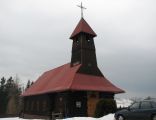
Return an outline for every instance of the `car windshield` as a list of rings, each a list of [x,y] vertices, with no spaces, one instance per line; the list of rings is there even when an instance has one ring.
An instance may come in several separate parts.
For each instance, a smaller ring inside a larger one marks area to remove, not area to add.
[[[156,108],[156,102],[154,101],[152,102],[151,102],[153,107]]]

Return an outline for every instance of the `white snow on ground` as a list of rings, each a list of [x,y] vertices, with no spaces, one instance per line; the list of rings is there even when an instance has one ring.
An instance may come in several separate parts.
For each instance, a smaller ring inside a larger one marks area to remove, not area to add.
[[[42,120],[40,119],[23,119],[16,117],[12,117],[14,118],[0,118],[0,120]]]
[[[114,120],[114,114],[111,114],[104,116],[100,118],[96,118],[86,117],[78,117],[63,119],[66,120]],[[121,107],[119,106],[123,107],[127,107],[133,102],[131,100],[127,99],[116,99],[117,107]],[[0,118],[0,120],[31,120],[29,119],[23,119],[19,118],[15,117],[17,118]],[[30,119],[33,120],[40,120],[38,119]]]
[[[63,119],[66,120],[114,120],[114,114],[110,114],[103,117],[99,118],[83,117],[78,117]],[[29,119],[23,119],[19,118],[15,117],[17,118],[0,118],[0,120],[31,120]],[[40,120],[38,119],[30,119],[33,120]]]
[[[78,117],[63,119],[66,120],[114,120],[114,114],[109,114],[109,115],[99,118],[83,117]],[[0,118],[0,120],[31,120],[29,119],[23,119],[19,118],[15,117],[17,118]],[[40,120],[38,119],[30,119],[33,120]]]
[[[110,114],[103,117],[99,118],[83,117],[78,117],[63,119],[66,120],[114,120],[114,114]]]

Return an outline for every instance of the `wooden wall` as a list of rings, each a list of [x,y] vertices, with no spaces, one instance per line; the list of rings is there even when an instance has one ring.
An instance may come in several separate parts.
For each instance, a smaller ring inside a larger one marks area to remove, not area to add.
[[[51,105],[52,104],[50,99],[52,96],[52,95],[50,96],[47,94],[43,95],[33,96],[24,97],[24,103],[23,110],[25,114],[40,115],[47,116],[49,115],[51,110],[53,109]]]
[[[55,100],[55,108],[54,112],[59,112],[63,113],[63,116],[66,117],[82,116],[87,116],[87,99],[86,92],[82,92],[67,91],[69,92],[65,92],[59,93],[57,94]]]
[[[94,114],[96,107],[97,102],[102,98],[110,98],[114,99],[114,94],[110,93],[87,91],[67,91],[65,92],[55,93],[39,95],[37,96],[32,96],[24,97],[24,101],[23,110],[25,114],[39,115],[44,116],[51,116],[53,112],[54,113],[62,113],[62,114],[64,118],[69,117],[81,117],[85,116],[94,117]]]

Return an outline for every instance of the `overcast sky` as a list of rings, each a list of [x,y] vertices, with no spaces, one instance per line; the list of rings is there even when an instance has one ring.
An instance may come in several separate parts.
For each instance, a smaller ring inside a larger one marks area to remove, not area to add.
[[[98,64],[99,67],[105,76],[113,83],[127,92],[117,97],[142,97],[151,96],[156,97],[156,0],[82,0],[83,4],[87,8],[84,12],[84,17],[86,20],[97,34],[95,41]],[[25,83],[29,79],[35,81],[44,72],[69,62],[71,57],[71,48],[72,42],[69,38],[80,19],[80,10],[76,5],[80,4],[81,0],[0,0],[0,77],[4,76],[6,77],[18,75],[21,83]]]

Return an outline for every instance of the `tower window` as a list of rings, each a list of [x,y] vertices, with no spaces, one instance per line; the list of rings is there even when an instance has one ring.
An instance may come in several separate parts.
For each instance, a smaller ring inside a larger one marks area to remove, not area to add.
[[[76,41],[76,45],[79,45],[79,41],[77,37]]]
[[[86,37],[87,43],[90,44],[92,43],[92,39],[90,37]]]

